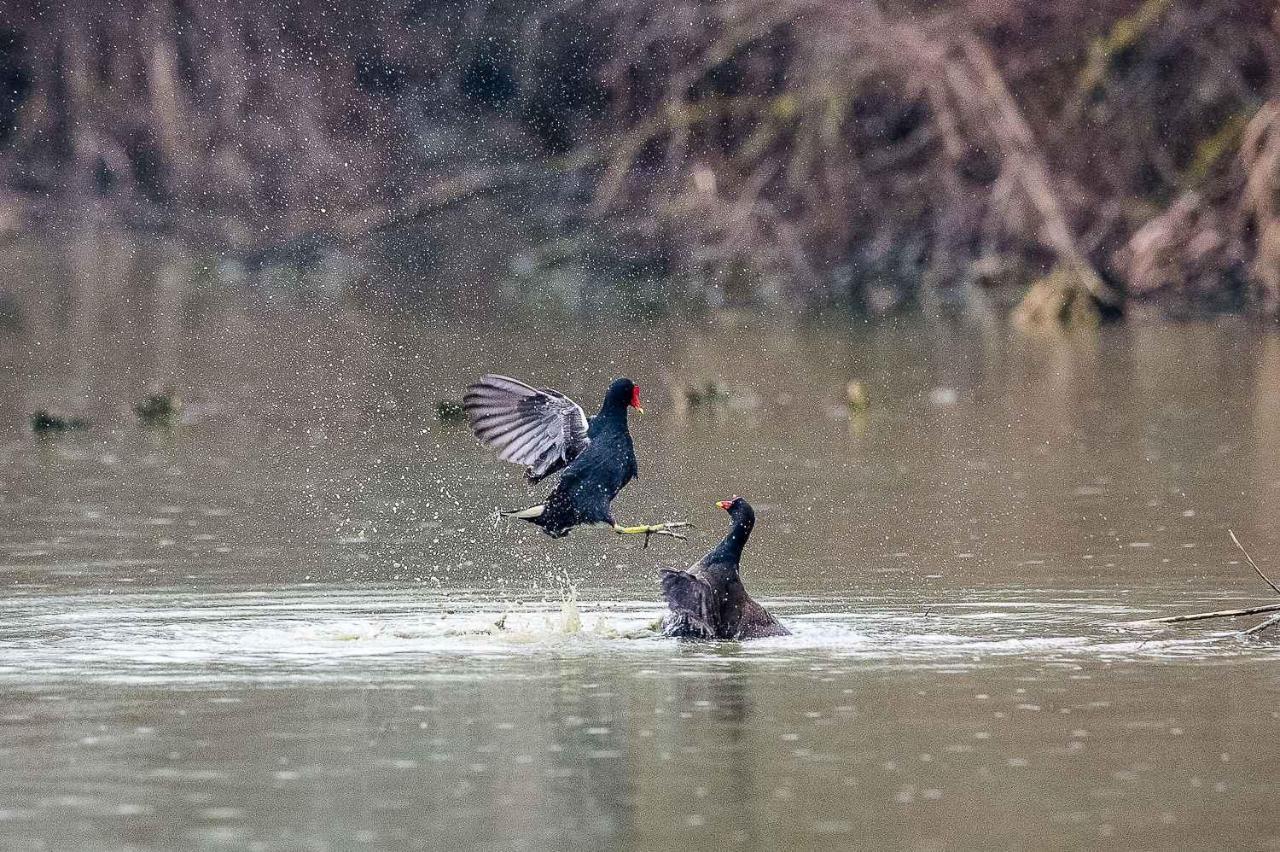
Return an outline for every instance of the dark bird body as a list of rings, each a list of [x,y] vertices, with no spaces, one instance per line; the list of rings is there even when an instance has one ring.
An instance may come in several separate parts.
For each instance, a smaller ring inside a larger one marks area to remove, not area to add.
[[[621,533],[680,536],[670,530],[686,524],[676,523],[624,527],[617,524],[611,513],[611,501],[639,473],[627,420],[628,406],[640,410],[638,389],[630,379],[616,379],[607,390],[599,412],[588,420],[582,408],[557,390],[535,388],[508,377],[490,374],[469,387],[463,403],[471,427],[481,441],[498,450],[501,459],[525,465],[528,482],[536,483],[558,471],[561,478],[542,504],[502,513],[538,525],[551,537],[564,537],[576,525],[602,525]]]
[[[633,443],[627,427],[627,407],[631,398],[631,388],[618,385],[616,394],[612,385],[599,413],[590,419],[587,434],[589,442],[585,449],[564,467],[557,484],[544,502],[544,510],[539,516],[528,519],[554,537],[566,536],[572,527],[584,524],[605,524],[611,527],[615,525],[609,505],[617,495],[638,473]]]
[[[732,524],[728,534],[713,550],[688,569],[662,569],[660,576],[663,595],[670,609],[663,621],[663,634],[672,637],[709,640],[720,639],[749,639],[791,635],[789,631],[747,593],[739,572],[741,554],[755,524],[754,511],[744,498],[736,497],[731,501],[721,501],[718,505],[730,513]]]

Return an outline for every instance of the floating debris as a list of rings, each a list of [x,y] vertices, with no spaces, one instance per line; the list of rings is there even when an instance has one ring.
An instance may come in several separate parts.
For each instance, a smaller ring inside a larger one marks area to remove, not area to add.
[[[0,294],[0,328],[16,329],[21,327],[23,313],[19,302],[16,297],[10,294]]]
[[[29,420],[32,431],[37,434],[49,434],[73,431],[82,431],[88,429],[90,425],[89,421],[81,418],[67,416],[41,409],[33,413]]]
[[[1043,329],[1063,329],[1075,327],[1097,327],[1101,317],[1099,306],[1079,274],[1066,267],[1057,267],[1046,276],[1035,281],[1013,313],[1014,325],[1025,331]]]
[[[437,401],[436,406],[436,415],[438,420],[445,422],[461,421],[465,415],[465,410],[462,402],[453,400],[442,399]]]
[[[732,389],[718,378],[707,378],[697,380],[672,382],[670,386],[674,408],[681,412],[696,410],[715,412],[729,411],[736,412],[748,412],[758,410],[761,406],[761,400],[752,390],[742,388]]]
[[[854,379],[847,383],[845,389],[845,400],[851,412],[862,414],[870,409],[870,393],[864,382]]]
[[[673,392],[677,406],[688,408],[696,408],[701,407],[710,408],[728,404],[732,400],[732,395],[727,387],[717,377],[674,385]]]
[[[948,407],[953,406],[959,401],[959,393],[955,388],[940,386],[932,389],[929,393],[929,400],[930,404],[936,407]]]
[[[1235,618],[1245,616],[1280,612],[1280,604],[1269,604],[1238,609],[1221,610],[1149,619],[1145,623],[1173,624],[1222,618]],[[1228,534],[1235,545],[1241,552],[1252,569],[1273,591],[1280,595],[1280,586],[1271,580],[1259,567],[1238,539],[1233,530],[1228,529]],[[1280,615],[1272,615],[1265,620],[1243,631],[1240,637],[1252,637],[1280,623]]]
[[[145,425],[154,426],[174,426],[180,421],[183,409],[183,401],[173,388],[161,392],[150,394],[134,405],[134,412]]]

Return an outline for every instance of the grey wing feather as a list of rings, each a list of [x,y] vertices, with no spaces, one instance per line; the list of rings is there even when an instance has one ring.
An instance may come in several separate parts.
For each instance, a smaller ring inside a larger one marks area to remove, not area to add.
[[[742,639],[748,639],[787,636],[791,635],[791,631],[781,624],[764,606],[753,600],[748,600],[741,617],[735,638]]]
[[[685,570],[669,568],[662,568],[660,572],[660,580],[663,596],[673,614],[695,633],[700,634],[705,638],[716,638],[716,631],[712,623],[713,593],[706,581]]]
[[[529,480],[536,481],[563,467],[579,455],[589,445],[587,416],[579,405],[560,392],[550,389],[538,389],[506,376],[488,374],[469,387],[463,401],[469,424],[482,443],[495,449],[501,459],[526,466]]]

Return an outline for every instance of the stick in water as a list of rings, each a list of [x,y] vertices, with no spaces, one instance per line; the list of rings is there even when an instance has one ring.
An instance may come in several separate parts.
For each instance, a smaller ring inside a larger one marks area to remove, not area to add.
[[[1275,616],[1243,632],[1243,635],[1248,636],[1259,633],[1277,623],[1280,623],[1280,616]]]
[[[1259,576],[1278,594],[1280,594],[1280,587],[1270,580],[1260,569],[1247,551],[1239,541],[1233,530],[1228,529],[1229,536],[1244,556],[1248,563]]]
[[[1231,610],[1225,610],[1151,619],[1155,623],[1178,623],[1218,618],[1236,617],[1273,612],[1280,612],[1280,604],[1271,604]],[[1250,566],[1276,593],[1280,595],[1280,587],[1264,574],[1238,539],[1233,530],[1228,529],[1228,533],[1233,542],[1243,555]],[[1243,632],[1244,637],[1254,635],[1280,622],[1280,615],[1276,615]]]
[[[1267,604],[1248,608],[1214,611],[1183,615],[1163,617],[1145,620],[1150,623],[1177,623],[1218,618],[1236,617],[1275,612],[1280,612],[1280,604]]]

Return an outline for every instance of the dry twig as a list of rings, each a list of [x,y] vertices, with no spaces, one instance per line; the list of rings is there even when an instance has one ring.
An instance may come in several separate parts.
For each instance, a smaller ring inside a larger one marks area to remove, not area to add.
[[[1280,612],[1280,603],[1237,609],[1216,611],[1150,619],[1149,623],[1181,623],[1220,618],[1231,618],[1264,613]],[[1280,587],[1264,574],[1238,539],[1233,530],[1228,529],[1228,533],[1232,541],[1241,552],[1250,566],[1276,593],[1280,595]],[[1276,615],[1243,632],[1243,636],[1255,635],[1280,622],[1280,615]]]
[[[1184,615],[1164,617],[1146,620],[1146,623],[1180,623],[1219,618],[1235,617],[1274,612],[1280,612],[1280,604],[1270,604],[1238,609],[1222,610]]]

